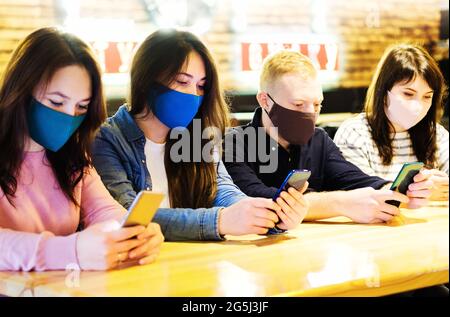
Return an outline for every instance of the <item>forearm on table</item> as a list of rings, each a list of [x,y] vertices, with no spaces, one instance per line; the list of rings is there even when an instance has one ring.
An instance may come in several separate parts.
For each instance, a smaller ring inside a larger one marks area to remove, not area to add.
[[[304,221],[309,221],[323,219],[338,216],[347,216],[347,212],[351,204],[352,201],[356,201],[359,198],[352,195],[351,191],[333,191],[329,192],[312,192],[304,195],[305,199],[309,202],[310,207],[309,208],[306,216]],[[380,189],[389,189],[392,183],[390,182],[383,185]]]
[[[305,194],[305,198],[309,203],[309,208],[306,216],[304,220],[309,221],[323,219],[343,215],[345,207],[342,204],[342,197],[344,193],[343,191],[335,191],[331,192],[323,192],[319,193],[315,192]]]

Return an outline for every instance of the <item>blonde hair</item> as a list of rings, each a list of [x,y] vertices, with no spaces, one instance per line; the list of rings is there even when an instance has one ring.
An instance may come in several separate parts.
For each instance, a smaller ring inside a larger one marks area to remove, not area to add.
[[[286,74],[299,73],[304,79],[314,77],[317,75],[317,71],[312,62],[311,59],[299,52],[290,51],[286,50],[282,50],[266,57],[263,64],[260,76],[260,90],[266,90],[269,84],[271,84],[277,80],[282,76]]]

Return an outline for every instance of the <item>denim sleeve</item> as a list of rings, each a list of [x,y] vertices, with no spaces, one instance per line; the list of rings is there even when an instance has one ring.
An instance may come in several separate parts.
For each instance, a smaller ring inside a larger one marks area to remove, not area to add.
[[[188,209],[180,208],[159,208],[152,221],[158,223],[161,227],[162,233],[167,241],[198,240],[224,240],[224,237],[219,234],[218,222],[220,207],[215,207],[211,208]]]
[[[116,142],[112,139],[111,133],[102,127],[95,139],[92,149],[93,163],[104,184],[114,199],[120,203],[123,207],[128,208],[132,203],[137,194],[133,187],[132,183],[128,178],[126,171],[122,164],[121,159],[115,147]]]
[[[217,185],[218,189],[214,203],[214,207],[215,206],[227,207],[241,200],[242,199],[247,197],[233,182],[224,165],[222,161],[219,161],[217,168]]]
[[[218,225],[219,213],[220,207],[212,208],[189,209],[179,208],[159,208],[153,220],[160,225],[164,236],[167,241],[192,240],[223,240],[223,238],[219,233]],[[119,143],[113,141],[113,138],[109,131],[100,131],[95,140],[93,148],[93,160],[95,167],[100,175],[103,182],[113,197],[123,206],[128,209],[136,196],[136,192],[131,181],[128,177],[117,150],[114,145]]]

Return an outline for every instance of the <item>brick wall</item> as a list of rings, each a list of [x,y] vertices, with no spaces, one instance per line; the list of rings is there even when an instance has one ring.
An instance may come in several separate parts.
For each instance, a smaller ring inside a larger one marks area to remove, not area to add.
[[[383,1],[335,0],[312,1],[306,0],[239,0],[218,1],[216,3],[210,31],[202,36],[216,58],[224,88],[238,90],[236,76],[236,66],[240,57],[236,44],[243,35],[262,34],[289,34],[293,36],[314,31],[330,34],[338,38],[340,75],[337,85],[341,87],[362,87],[367,86],[376,63],[387,45],[397,42],[410,41],[425,43],[438,40],[439,34],[440,0],[387,0]],[[4,67],[9,55],[20,40],[34,29],[43,26],[61,23],[60,9],[57,1],[47,0],[0,0],[0,72]],[[99,0],[95,1],[80,0],[80,15],[84,17],[133,18],[140,32],[149,34],[157,28],[148,21],[148,14],[145,10],[144,1]],[[327,23],[320,23],[321,19]]]
[[[51,25],[56,23],[55,12],[52,0],[0,0],[0,72],[2,71],[6,64],[13,49],[17,46],[18,42],[26,36],[33,30],[45,25]]]

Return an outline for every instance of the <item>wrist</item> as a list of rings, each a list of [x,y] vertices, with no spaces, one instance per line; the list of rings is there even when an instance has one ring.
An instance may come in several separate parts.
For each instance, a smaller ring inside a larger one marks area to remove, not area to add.
[[[312,192],[304,195],[304,197],[309,206],[309,207],[303,221],[309,221],[334,217],[339,216],[346,216],[346,211],[348,203],[348,195],[346,191],[333,191],[331,192]]]
[[[226,234],[224,229],[223,226],[224,228],[223,222],[224,224],[224,213],[226,209],[227,208],[221,207],[218,211],[218,232],[220,236],[224,236]]]
[[[78,232],[76,233],[75,246],[75,256],[77,264],[81,271],[83,268],[81,266],[80,259],[79,255],[80,255],[79,249],[78,244],[79,246],[78,240],[79,242],[79,238],[80,232]]]
[[[338,216],[342,216],[349,217],[350,209],[348,205],[350,200],[353,199],[348,195],[352,195],[352,190],[348,191],[338,191],[333,193],[334,197],[332,199],[331,204],[333,213],[337,215]]]

